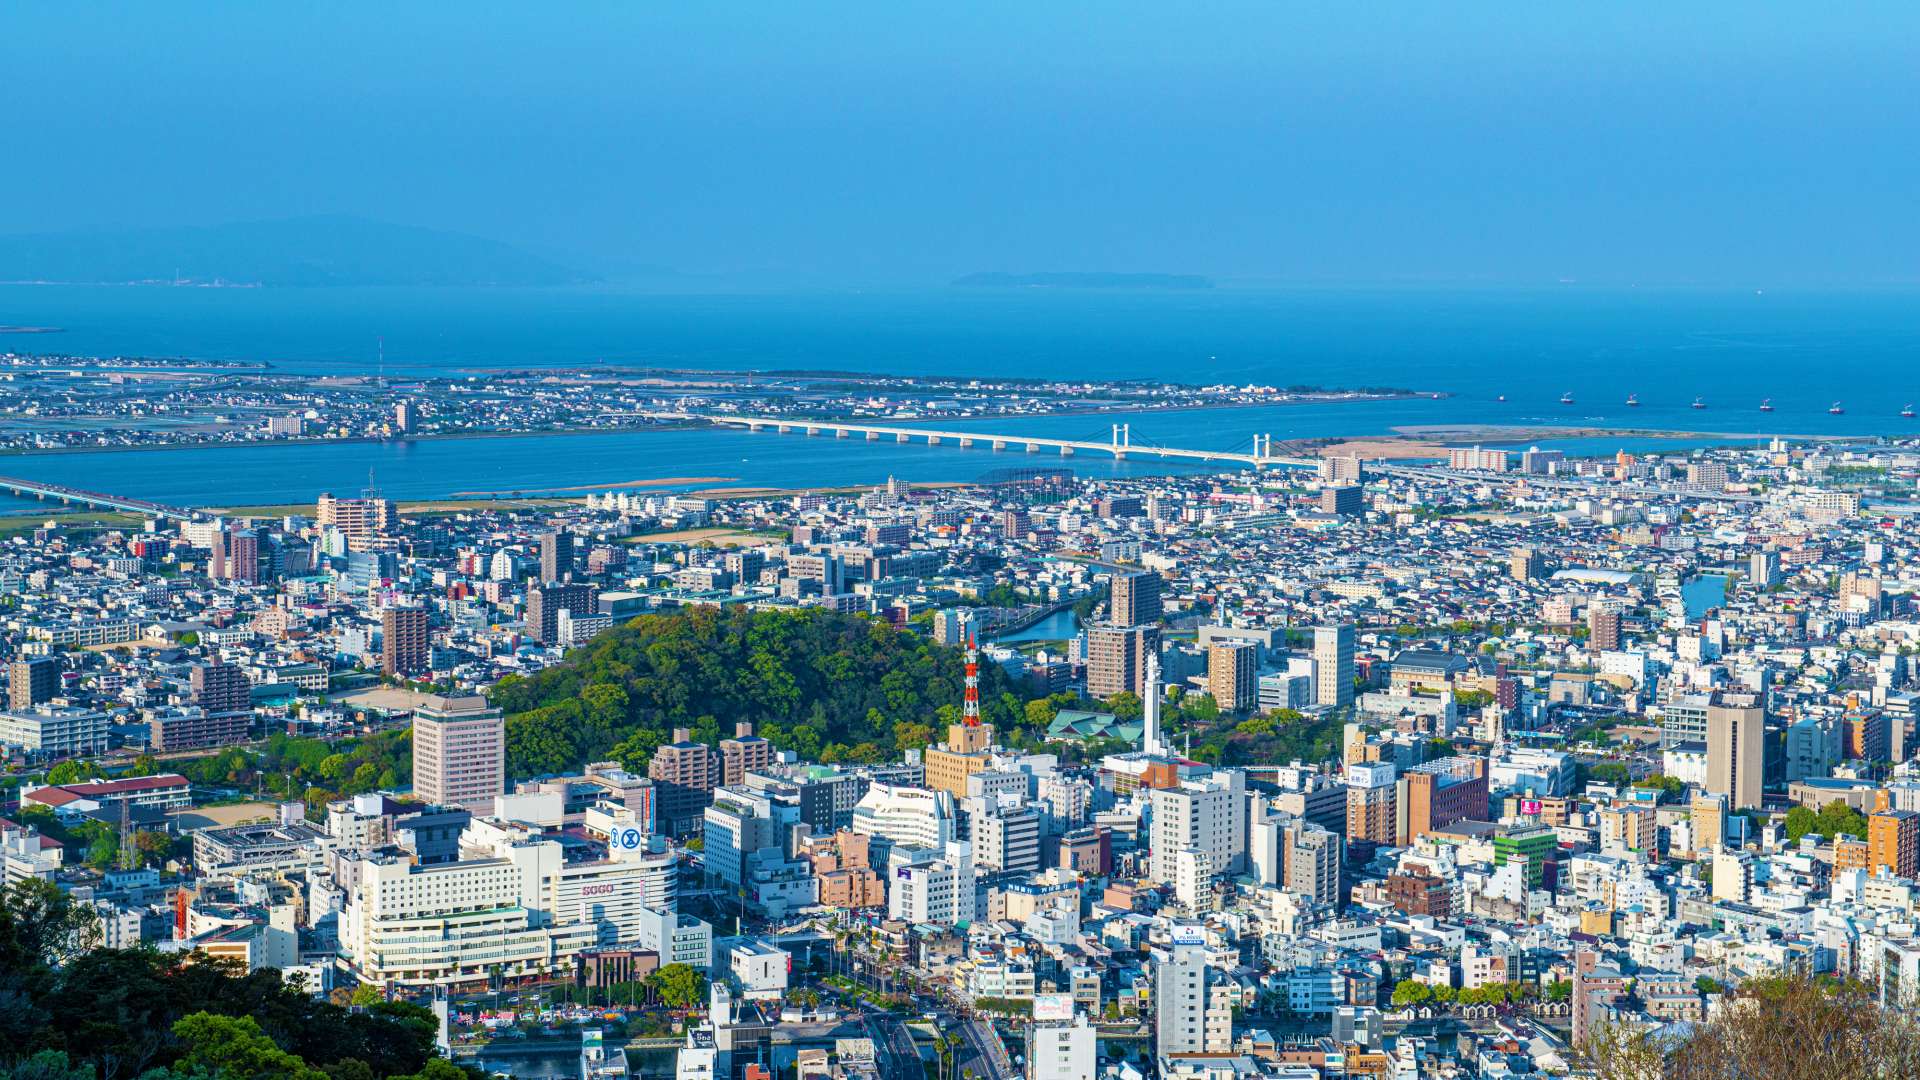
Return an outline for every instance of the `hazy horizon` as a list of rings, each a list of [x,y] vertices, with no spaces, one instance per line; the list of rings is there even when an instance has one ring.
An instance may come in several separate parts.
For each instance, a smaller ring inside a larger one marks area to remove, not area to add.
[[[73,8],[11,8],[0,20],[15,167],[0,173],[0,234],[161,229],[335,215],[484,237],[592,274],[659,266],[687,275],[764,274],[799,280],[930,284],[977,272],[1169,273],[1271,283],[1690,284],[1760,288],[1920,282],[1915,99],[1920,96],[1920,10],[1870,3],[1831,11],[1712,2],[1680,9],[1643,3],[1591,9],[1516,3],[1391,9],[1332,4],[651,6],[129,7],[77,16]]]

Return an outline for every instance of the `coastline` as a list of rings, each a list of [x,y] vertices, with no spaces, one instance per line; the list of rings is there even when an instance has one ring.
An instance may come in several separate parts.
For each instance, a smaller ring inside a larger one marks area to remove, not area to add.
[[[1368,460],[1426,460],[1446,458],[1448,451],[1466,444],[1507,449],[1537,441],[1606,438],[1659,439],[1680,442],[1757,440],[1777,438],[1817,442],[1846,442],[1871,436],[1823,435],[1700,431],[1598,426],[1531,427],[1522,425],[1402,425],[1382,435],[1337,436],[1298,442],[1318,457],[1355,456]]]

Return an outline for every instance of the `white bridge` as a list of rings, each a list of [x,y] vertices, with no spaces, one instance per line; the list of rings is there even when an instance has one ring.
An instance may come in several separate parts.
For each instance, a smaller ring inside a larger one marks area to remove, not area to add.
[[[1282,467],[1313,468],[1319,463],[1314,458],[1273,455],[1270,435],[1253,435],[1251,452],[1206,450],[1131,443],[1130,423],[1112,423],[1110,440],[1078,440],[834,421],[702,414],[657,414],[666,417],[704,420],[717,425],[732,426],[755,432],[770,430],[782,433],[800,432],[813,437],[828,434],[841,439],[861,436],[870,442],[890,438],[899,443],[922,441],[929,445],[953,445],[963,448],[983,447],[998,451],[1021,447],[1027,454],[1051,451],[1066,457],[1080,451],[1107,454],[1121,460],[1131,457],[1192,460],[1257,468]]]

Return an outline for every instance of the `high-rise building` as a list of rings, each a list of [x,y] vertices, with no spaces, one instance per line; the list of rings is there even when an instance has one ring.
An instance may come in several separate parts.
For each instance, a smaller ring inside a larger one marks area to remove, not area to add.
[[[1248,807],[1243,774],[1240,770],[1222,770],[1203,779],[1183,781],[1179,786],[1152,791],[1153,814],[1150,871],[1156,881],[1173,882],[1178,871],[1178,855],[1183,851],[1199,851],[1206,855],[1213,875],[1238,875],[1245,867]]]
[[[956,799],[968,796],[968,778],[990,766],[989,750],[995,737],[993,725],[963,723],[949,725],[946,744],[942,746],[930,746],[923,753],[926,788],[944,792]]]
[[[431,666],[428,611],[423,607],[389,607],[382,612],[382,672],[390,676],[410,676],[428,671]]]
[[[1868,826],[1869,870],[1876,874],[1883,870],[1897,877],[1912,879],[1920,876],[1920,812],[1892,809],[1875,812],[1869,818]]]
[[[1157,1053],[1162,1058],[1178,1054],[1223,1053],[1230,1049],[1232,1007],[1228,994],[1216,993],[1225,979],[1211,973],[1204,947],[1176,942],[1168,951],[1155,950],[1154,1000]]]
[[[1087,691],[1091,697],[1104,700],[1122,692],[1141,694],[1144,689],[1148,656],[1158,649],[1159,637],[1156,627],[1141,625],[1097,626],[1088,630]]]
[[[484,697],[474,695],[461,697],[432,696],[416,709],[413,724],[413,771],[415,795],[429,803],[491,813],[494,799],[504,791],[505,770],[504,719],[501,710],[490,707]]]
[[[976,912],[972,847],[967,841],[947,841],[938,848],[895,848],[890,856],[888,908],[890,917],[908,922],[950,927],[973,921]]]
[[[944,608],[933,613],[932,628],[934,642],[943,646],[956,647],[963,645],[974,632],[976,620],[973,608]]]
[[[1088,1080],[1098,1074],[1097,1033],[1084,1014],[1078,1014],[1071,1023],[1042,1023],[1034,1025],[1029,1032],[1030,1080]]]
[[[233,665],[216,662],[211,664],[197,665],[189,672],[191,703],[209,713],[249,712],[252,706],[250,681],[244,671]]]
[[[1749,556],[1748,575],[1749,583],[1756,588],[1769,588],[1781,582],[1781,567],[1779,551],[1769,548],[1754,553]]]
[[[1337,908],[1340,903],[1340,884],[1343,866],[1344,844],[1339,834],[1309,822],[1296,821],[1287,828],[1284,879],[1286,890],[1308,897],[1321,904]]]
[[[1842,719],[1842,746],[1844,756],[1849,759],[1868,761],[1885,761],[1891,757],[1891,725],[1888,717],[1877,709],[1870,709],[1850,713]]]
[[[1361,487],[1350,485],[1328,485],[1320,490],[1320,510],[1324,513],[1346,516],[1357,516],[1364,512],[1363,493]]]
[[[1164,611],[1163,595],[1164,583],[1160,575],[1151,571],[1113,575],[1108,622],[1117,627],[1133,627],[1158,623]]]
[[[373,495],[357,498],[341,499],[323,492],[318,498],[316,505],[316,524],[323,528],[336,528],[351,541],[364,540],[383,534],[391,524],[392,506],[389,500]]]
[[[248,584],[258,583],[261,579],[261,551],[259,535],[254,529],[221,529],[214,533],[209,563],[210,575],[216,579]]]
[[[771,764],[773,756],[772,744],[765,739],[754,734],[754,725],[750,722],[738,722],[736,726],[735,736],[721,741],[719,747],[722,764],[722,785],[735,786],[743,783],[746,773],[767,768]]]
[[[394,427],[397,432],[403,433],[410,433],[414,427],[414,408],[411,402],[401,401],[394,406]]]
[[[542,583],[563,581],[571,576],[574,556],[572,533],[564,529],[542,535],[539,540],[540,564],[540,575]]]
[[[1544,576],[1546,566],[1544,558],[1538,550],[1531,547],[1518,547],[1509,554],[1509,574],[1514,580],[1526,581]]]
[[[1587,615],[1589,634],[1587,648],[1589,652],[1610,652],[1619,650],[1621,641],[1621,612],[1611,602],[1596,601],[1589,605]]]
[[[1350,841],[1363,841],[1390,845],[1396,841],[1396,767],[1389,763],[1349,764],[1343,769],[1347,787],[1346,837]]]
[[[1321,626],[1314,629],[1313,657],[1315,666],[1317,704],[1326,708],[1349,705],[1353,699],[1354,655],[1354,627],[1349,624],[1332,626]]]
[[[1220,710],[1234,712],[1252,707],[1257,698],[1256,668],[1257,644],[1249,641],[1216,641],[1208,648],[1208,688]]]
[[[1396,844],[1409,847],[1422,836],[1460,820],[1484,820],[1488,813],[1489,776],[1487,758],[1464,755],[1444,758],[1412,766],[1396,782],[1395,802]]]
[[[1039,811],[1031,805],[1009,806],[994,800],[977,800],[977,810],[970,816],[975,865],[990,871],[1031,873],[1040,870],[1040,843],[1041,821]]]
[[[1322,457],[1317,468],[1318,477],[1321,481],[1334,484],[1359,484],[1363,476],[1362,461],[1357,455]]]
[[[1763,709],[1756,703],[1746,704],[1744,699],[1715,703],[1708,708],[1707,723],[1708,772],[1706,788],[1708,792],[1727,796],[1733,810],[1761,807],[1765,759]]]
[[[721,777],[718,756],[707,744],[691,741],[689,728],[674,730],[674,741],[661,745],[650,760],[648,773],[656,788],[656,813],[661,832],[671,836],[688,836],[700,827],[703,814]]]
[[[558,642],[558,616],[560,611],[567,610],[580,615],[595,613],[597,600],[597,588],[591,585],[546,583],[528,590],[526,624],[529,633],[544,645]]]
[[[25,710],[52,699],[59,692],[60,676],[60,662],[52,657],[14,660],[9,666],[8,706],[14,710]]]

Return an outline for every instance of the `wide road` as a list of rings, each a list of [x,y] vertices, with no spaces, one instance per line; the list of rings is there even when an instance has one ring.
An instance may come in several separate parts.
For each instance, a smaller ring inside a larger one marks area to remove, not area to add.
[[[923,1080],[924,1074],[918,1050],[904,1021],[897,1017],[881,1014],[867,1016],[866,1027],[876,1049],[876,1064],[882,1080]]]
[[[1007,1056],[1003,1043],[988,1021],[970,1020],[958,1029],[965,1044],[972,1053],[974,1074],[984,1080],[1016,1080],[1018,1075]]]

